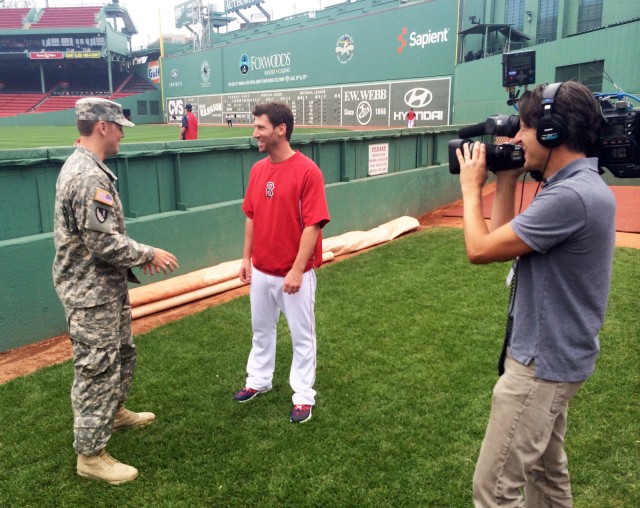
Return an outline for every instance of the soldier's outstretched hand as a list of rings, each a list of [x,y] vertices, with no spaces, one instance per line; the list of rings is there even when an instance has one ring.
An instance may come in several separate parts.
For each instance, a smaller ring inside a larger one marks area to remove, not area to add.
[[[143,270],[145,274],[153,275],[162,272],[166,274],[168,271],[172,272],[179,267],[177,259],[174,255],[167,251],[158,248],[154,248],[155,252],[154,258],[148,263],[144,265]]]

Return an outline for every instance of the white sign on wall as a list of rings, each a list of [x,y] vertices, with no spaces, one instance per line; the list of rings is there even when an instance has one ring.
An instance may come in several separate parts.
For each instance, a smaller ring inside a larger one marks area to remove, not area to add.
[[[228,13],[234,12],[238,10],[247,8],[260,3],[264,0],[225,0],[225,12]]]
[[[379,144],[373,144],[369,145],[368,174],[370,176],[380,175],[388,173],[389,151],[389,143],[381,143]]]

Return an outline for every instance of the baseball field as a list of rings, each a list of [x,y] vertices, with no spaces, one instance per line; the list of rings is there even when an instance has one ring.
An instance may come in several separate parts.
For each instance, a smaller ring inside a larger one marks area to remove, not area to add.
[[[79,135],[75,126],[44,126],[12,127],[0,126],[0,149],[11,149],[60,146],[72,146]],[[137,125],[132,128],[125,128],[125,137],[121,143],[139,143],[161,141],[175,141],[179,139],[180,128],[179,124],[161,125]],[[239,126],[229,127],[202,125],[199,128],[199,139],[212,139],[234,137],[251,137],[253,130],[252,126]],[[305,127],[298,130],[308,133],[335,131],[339,129],[309,128]]]
[[[440,228],[423,230],[319,270],[316,312],[318,335],[317,405],[311,422],[298,426],[288,423],[291,393],[288,383],[291,343],[285,320],[280,321],[274,390],[242,406],[233,401],[231,394],[243,384],[251,334],[249,298],[244,296],[138,336],[139,365],[128,406],[134,410],[153,410],[159,420],[145,430],[113,434],[108,450],[114,457],[141,469],[137,481],[117,487],[76,477],[69,392],[74,372],[69,361],[0,386],[0,506],[17,507],[137,506],[190,507],[404,507],[460,508],[471,506],[471,478],[489,413],[492,388],[497,378],[496,363],[503,335],[508,292],[504,283],[508,265],[471,266],[466,260],[461,230]],[[637,400],[640,387],[640,322],[638,318],[640,250],[617,248],[609,310],[600,336],[602,349],[595,373],[571,403],[567,446],[576,508],[640,507],[640,407]]]

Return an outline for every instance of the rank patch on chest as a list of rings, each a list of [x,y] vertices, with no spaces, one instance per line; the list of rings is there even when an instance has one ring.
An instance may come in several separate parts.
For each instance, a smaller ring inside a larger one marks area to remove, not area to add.
[[[114,199],[110,192],[100,188],[96,188],[96,192],[93,200],[100,202],[109,206],[114,206]]]
[[[107,218],[109,213],[108,210],[100,207],[96,207],[95,212],[96,217],[99,223],[101,223],[101,224],[105,222]]]

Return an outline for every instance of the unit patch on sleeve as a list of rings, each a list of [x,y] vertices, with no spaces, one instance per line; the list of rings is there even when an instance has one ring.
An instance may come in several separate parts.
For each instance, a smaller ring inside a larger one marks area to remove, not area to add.
[[[86,228],[92,230],[107,234],[115,234],[117,227],[116,228],[115,215],[113,209],[103,205],[97,199],[92,202],[86,218]]]
[[[103,223],[105,222],[110,212],[106,209],[98,206],[95,210],[96,216],[98,222]]]

